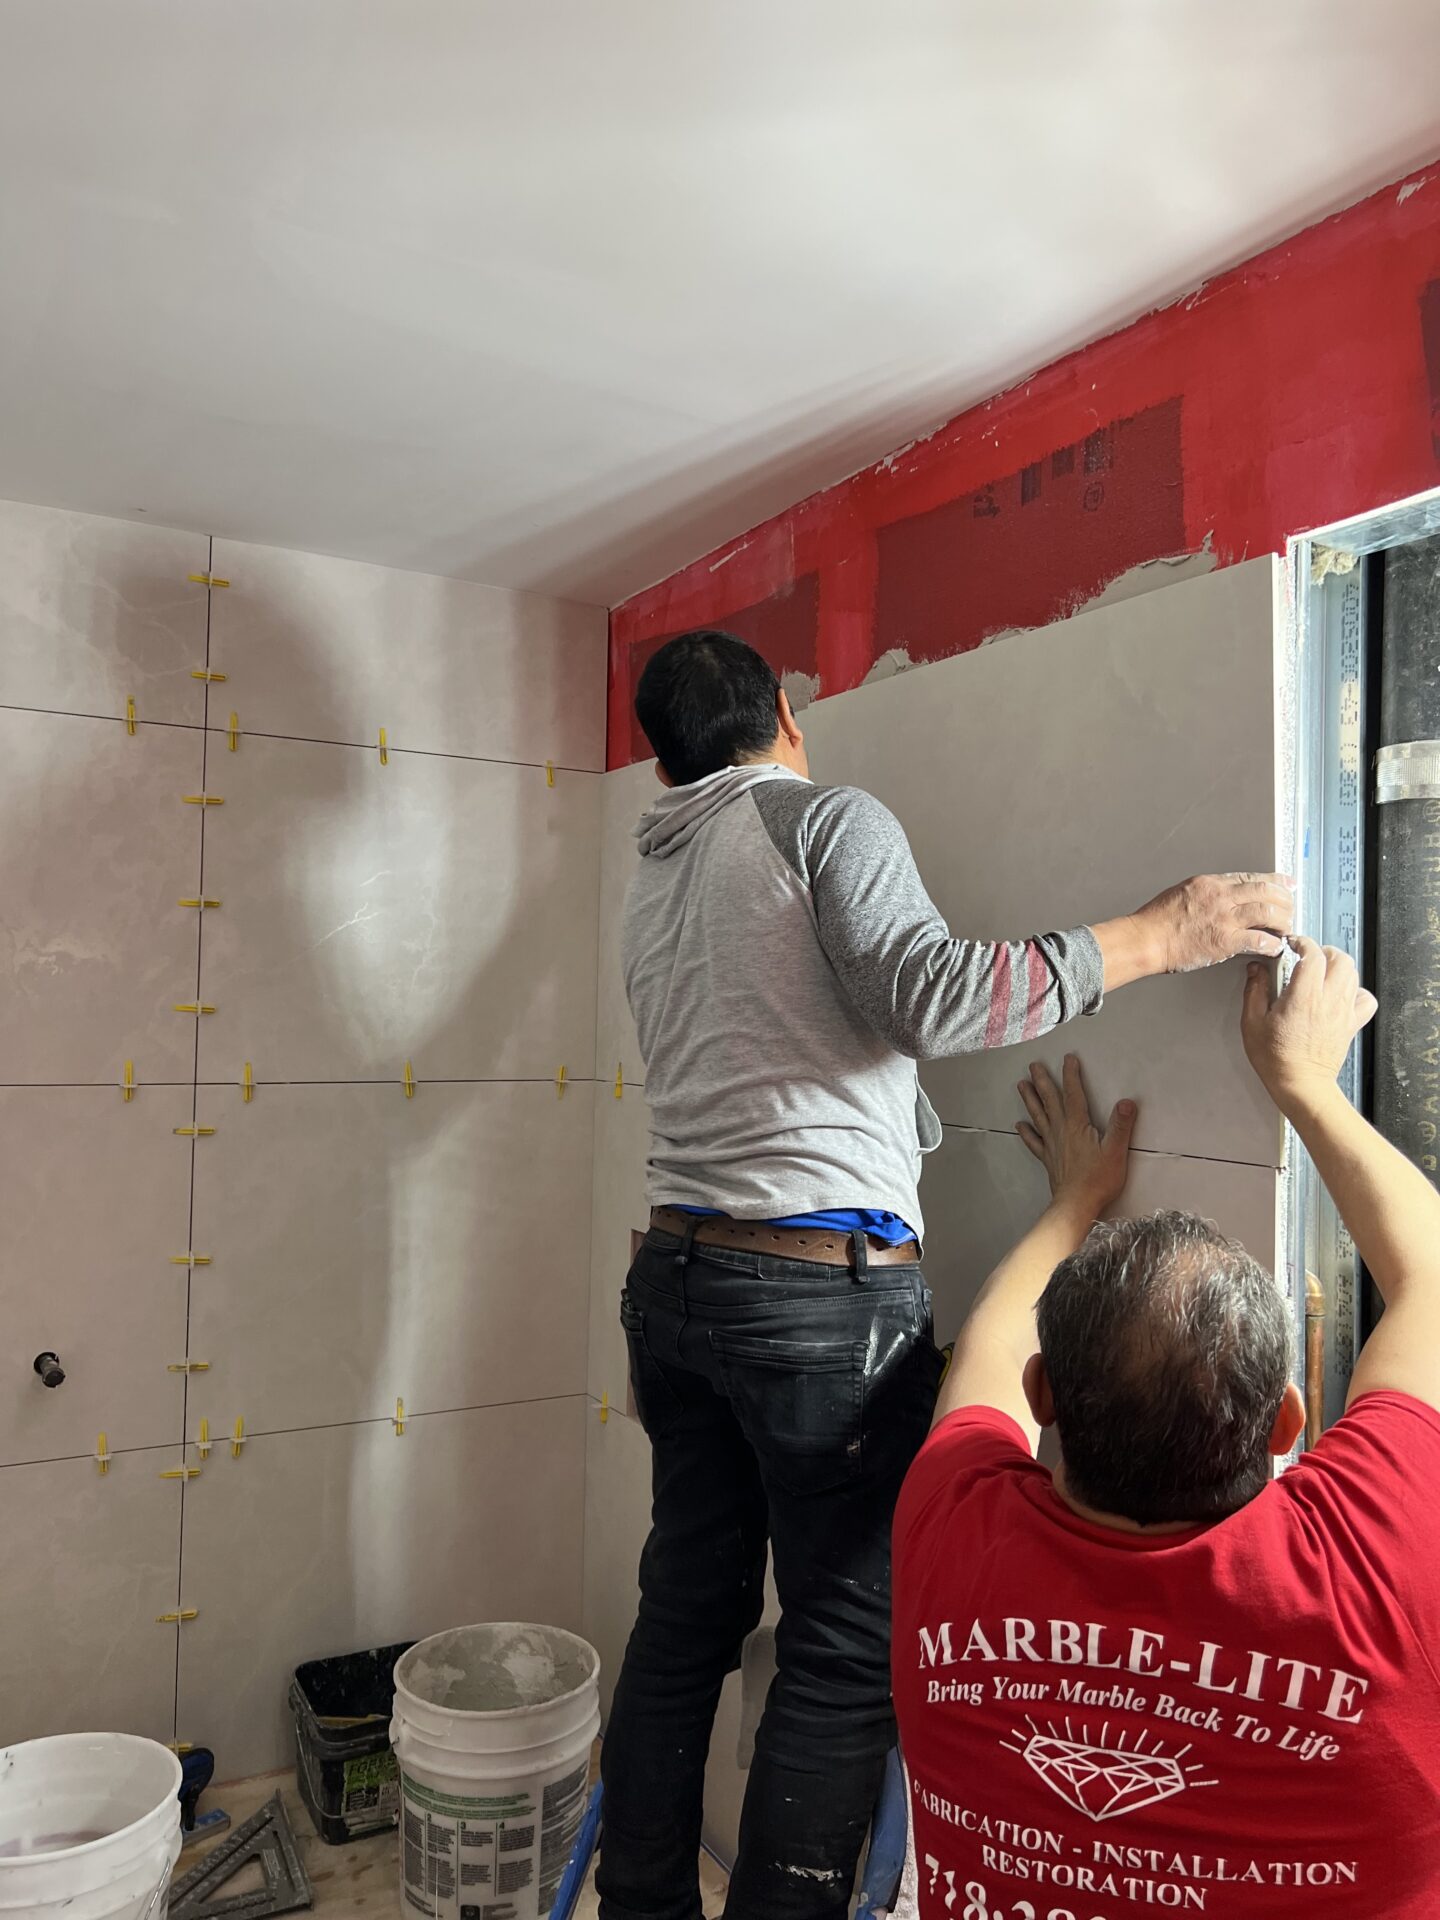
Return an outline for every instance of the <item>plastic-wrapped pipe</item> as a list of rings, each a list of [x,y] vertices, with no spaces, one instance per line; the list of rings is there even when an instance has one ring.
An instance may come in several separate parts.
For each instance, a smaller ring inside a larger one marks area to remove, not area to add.
[[[1440,1186],[1440,889],[1440,538],[1440,534],[1386,552],[1379,727],[1376,761],[1377,834],[1376,991],[1380,1004],[1375,1027],[1373,1116],[1376,1127]]]

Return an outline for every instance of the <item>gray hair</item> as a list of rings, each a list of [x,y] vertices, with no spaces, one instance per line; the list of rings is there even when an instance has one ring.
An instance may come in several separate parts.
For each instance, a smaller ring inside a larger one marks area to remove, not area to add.
[[[1050,1384],[1069,1488],[1087,1505],[1146,1524],[1220,1519],[1256,1496],[1270,1476],[1268,1440],[1288,1382],[1291,1336],[1287,1307],[1269,1274],[1243,1248],[1194,1215],[1173,1211],[1097,1226],[1077,1253],[1056,1268],[1037,1307],[1040,1348]]]

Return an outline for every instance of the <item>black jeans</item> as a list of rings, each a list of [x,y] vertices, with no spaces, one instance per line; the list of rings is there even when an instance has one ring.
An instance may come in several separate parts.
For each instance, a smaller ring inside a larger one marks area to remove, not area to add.
[[[606,1802],[598,1882],[602,1920],[695,1920],[702,1914],[697,1875],[705,1762],[721,1686],[761,1614],[768,1538],[782,1614],[777,1631],[777,1672],[757,1735],[726,1920],[837,1920],[847,1913],[858,1860],[894,1734],[889,1685],[890,1526],[898,1490],[931,1420],[941,1365],[931,1337],[930,1302],[918,1264],[857,1271],[706,1246],[687,1250],[675,1236],[652,1231],[633,1264],[622,1305],[635,1399],[653,1450],[653,1526],[640,1563],[640,1602],[601,1753]]]

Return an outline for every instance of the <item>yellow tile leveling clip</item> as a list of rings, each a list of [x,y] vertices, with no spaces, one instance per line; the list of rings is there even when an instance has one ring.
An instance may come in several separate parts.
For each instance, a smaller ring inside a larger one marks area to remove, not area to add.
[[[122,1098],[127,1103],[133,1100],[136,1089],[136,1085],[133,1061],[127,1060],[124,1065],[123,1077],[121,1082]]]
[[[187,575],[187,581],[204,585],[208,588],[224,589],[230,587],[230,581],[207,572],[195,572]]]
[[[126,728],[129,735],[134,736],[137,731],[137,720],[135,698],[127,696],[126,703]]]

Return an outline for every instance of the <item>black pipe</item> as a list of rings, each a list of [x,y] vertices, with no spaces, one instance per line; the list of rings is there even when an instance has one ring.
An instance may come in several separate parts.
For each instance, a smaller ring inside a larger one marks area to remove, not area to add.
[[[1440,796],[1389,800],[1376,806],[1378,863],[1375,923],[1375,989],[1379,1001],[1373,1059],[1373,1120],[1378,1129],[1440,1186],[1440,894]],[[1440,739],[1440,534],[1386,552],[1378,746]]]

